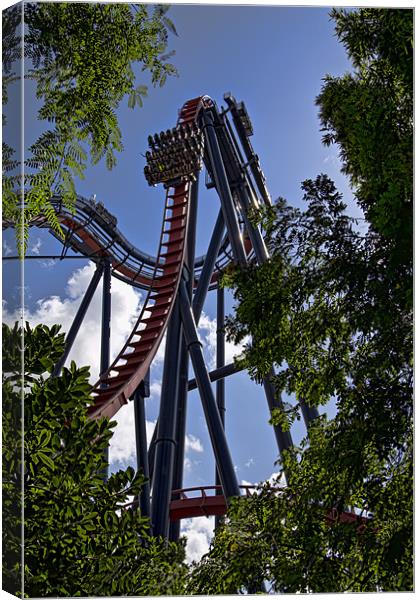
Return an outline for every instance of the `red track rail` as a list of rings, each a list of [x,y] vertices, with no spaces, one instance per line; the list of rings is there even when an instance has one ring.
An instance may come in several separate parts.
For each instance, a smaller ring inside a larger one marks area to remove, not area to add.
[[[182,519],[203,516],[224,515],[227,511],[227,503],[223,491],[222,486],[206,486],[187,488],[172,491],[172,496],[180,496],[170,501],[170,521],[176,521]],[[251,493],[251,490],[255,490],[257,486],[242,485],[238,487],[245,492],[248,497]],[[188,496],[187,493],[200,492],[199,496]],[[213,490],[220,494],[207,494],[207,490]]]
[[[170,520],[175,521],[187,518],[192,518],[200,516],[220,516],[227,513],[227,504],[226,499],[222,492],[222,486],[203,486],[174,490],[171,495],[178,497],[170,501]],[[358,515],[353,512],[343,511],[339,513],[336,509],[332,509],[325,516],[327,524],[331,526],[337,523],[354,523],[358,525],[357,532],[362,533],[369,518]],[[258,490],[257,486],[247,485],[239,486],[241,490],[245,490],[245,495],[250,496],[252,492]],[[284,488],[269,488],[274,492],[282,493]],[[209,489],[220,493],[208,494]],[[188,496],[191,492],[200,494],[193,496]]]
[[[221,485],[213,485],[211,486],[200,486],[173,490],[172,495],[173,498],[170,503],[169,515],[171,522],[188,518],[193,518],[201,516],[220,516],[227,513],[227,504]],[[345,511],[339,512],[334,508],[327,512],[325,516],[326,523],[331,526],[337,523],[352,523],[358,525],[357,530],[358,533],[363,533],[367,523],[371,518],[359,515],[353,512]],[[249,496],[253,493],[257,492],[259,486],[251,485],[242,485],[238,487],[246,492],[242,496]],[[125,505],[124,509],[134,508],[138,508],[138,500]],[[271,487],[269,489],[274,493],[281,493],[286,491],[285,488]],[[212,494],[206,493],[212,489],[215,493]],[[192,493],[196,495],[188,495]]]
[[[94,236],[71,216],[61,217],[58,214],[59,222],[72,231],[77,231],[77,235],[89,249],[92,255],[107,257],[109,254],[104,246],[100,244]],[[146,287],[153,287],[155,280],[141,273],[136,273],[136,271],[120,261],[112,258],[110,261],[112,269],[124,276],[134,283],[138,283]],[[246,254],[249,255],[252,250],[251,241],[244,232],[244,245]],[[211,283],[215,283],[219,277],[219,272],[214,272],[211,279]],[[38,221],[44,223],[44,218]],[[197,283],[197,280],[194,280],[194,287]]]
[[[88,247],[92,255],[102,256],[106,257],[108,254],[105,248],[101,245],[98,242],[89,231],[85,229],[70,216],[67,216],[58,220],[71,231],[77,231],[77,235]],[[126,265],[117,260],[113,259],[110,262],[112,268],[128,278],[133,282],[141,284],[148,287],[154,282],[142,274],[138,274]]]
[[[189,213],[189,202],[191,183],[187,181],[167,190],[163,221],[155,270],[146,299],[139,317],[125,345],[113,363],[92,389],[94,402],[88,409],[90,418],[107,417],[111,418],[132,395],[144,378],[157,351],[167,326],[175,301],[180,281],[186,246],[186,237]],[[186,102],[179,113],[178,125],[192,123],[197,119],[200,109],[212,101],[207,97],[200,97]],[[156,273],[158,266],[162,271],[161,276]]]

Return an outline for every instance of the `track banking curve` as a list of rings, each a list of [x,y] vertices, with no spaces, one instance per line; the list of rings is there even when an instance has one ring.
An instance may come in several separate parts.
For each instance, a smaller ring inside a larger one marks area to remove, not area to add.
[[[130,285],[141,289],[148,290],[152,284],[156,265],[158,274],[162,274],[163,264],[158,264],[158,258],[146,253],[131,243],[117,227],[117,219],[100,202],[77,195],[74,210],[70,211],[58,196],[53,197],[51,201],[65,236],[64,240],[50,228],[45,216],[41,215],[35,218],[28,224],[32,227],[47,228],[63,245],[63,256],[69,248],[96,262],[105,258],[110,261],[113,276]],[[228,238],[226,235],[219,251],[219,256],[216,262],[213,280],[219,275],[232,260],[232,255]],[[205,258],[205,255],[195,258],[194,279],[198,281]],[[3,230],[13,225],[3,220]]]
[[[252,127],[243,104],[239,105],[229,93],[224,96],[229,108],[218,113],[215,103],[207,95],[186,101],[180,111],[175,132],[179,139],[187,139],[193,129],[205,131],[208,147],[202,142],[201,153],[196,155],[197,163],[185,161],[177,175],[153,174],[150,161],[145,173],[149,183],[161,182],[165,183],[165,202],[157,256],[151,256],[132,245],[117,228],[117,219],[100,203],[78,196],[72,211],[55,195],[51,200],[65,234],[64,240],[51,230],[45,217],[41,215],[32,220],[29,225],[48,229],[63,245],[62,258],[69,248],[98,263],[108,263],[107,271],[127,284],[146,290],[146,297],[136,323],[123,347],[111,365],[91,388],[93,402],[88,408],[89,418],[113,417],[133,396],[146,376],[168,326],[172,314],[181,316],[185,326],[185,357],[190,346],[199,344],[194,327],[202,308],[206,291],[215,287],[223,270],[233,261],[240,265],[253,255],[260,264],[269,258],[261,233],[247,218],[247,210],[271,202],[259,161],[248,139],[252,132]],[[226,441],[220,410],[211,391],[210,380],[202,358],[191,352],[197,382],[203,384],[200,392],[222,485],[182,489],[182,470],[167,477],[163,468],[159,472],[164,475],[154,487],[153,522],[159,533],[167,537],[168,522],[203,515],[223,515],[227,509],[229,497],[241,495]],[[215,187],[224,200],[213,234],[208,253],[186,264],[193,256],[187,233],[190,228],[190,203],[192,224],[194,219],[197,188],[192,184],[203,162],[209,177],[206,187]],[[142,468],[155,458],[155,466],[164,459],[175,469],[175,459],[161,443],[169,443],[170,449],[177,445],[174,435],[180,440],[185,438],[178,414],[180,432],[174,430],[170,438],[155,430],[156,438],[148,458],[146,450]],[[325,514],[327,522],[357,522],[363,530],[366,519],[350,512],[338,512],[334,509]],[[264,388],[270,411],[284,407],[267,378]],[[185,280],[188,276],[192,287],[196,287],[196,305],[178,305],[178,299],[188,295]],[[280,454],[292,445],[292,438],[274,426]],[[158,171],[171,168],[155,147],[153,160]],[[318,416],[317,408],[304,406],[302,412],[307,425]],[[229,110],[232,115],[244,156],[225,116]],[[169,163],[179,151],[169,145]],[[164,148],[169,131],[161,133]],[[170,534],[176,540],[180,531],[174,529]],[[3,219],[3,229],[14,225]],[[199,491],[200,496],[191,496],[186,493]],[[159,421],[172,423],[166,415]],[[188,372],[187,368],[185,386],[187,392]],[[184,270],[188,273],[181,285]],[[214,490],[216,494],[207,494],[206,490]],[[230,233],[223,236],[225,226]],[[156,451],[157,441],[162,445]],[[189,172],[189,164],[195,164]]]
[[[186,248],[190,193],[192,182],[187,178],[172,184],[176,187],[167,186],[163,219],[157,256],[151,256],[130,243],[117,227],[117,219],[98,201],[77,196],[73,211],[66,207],[59,196],[54,196],[51,200],[64,233],[64,240],[50,228],[44,215],[39,215],[30,222],[31,227],[47,228],[63,244],[62,257],[70,248],[95,262],[108,261],[114,276],[126,283],[147,291],[146,298],[136,323],[124,346],[112,364],[92,387],[93,403],[88,409],[90,418],[113,417],[122,405],[126,404],[144,378],[155,356],[168,324],[179,286]],[[202,110],[211,110],[217,115],[216,105],[209,96],[202,96],[186,101],[179,112],[177,127],[189,127],[197,122]],[[228,236],[226,233],[218,253],[210,283],[210,288],[216,285],[220,274],[234,259]],[[228,136],[224,134],[224,127],[218,127],[218,135],[227,170],[233,172],[237,166]],[[199,280],[206,255],[196,257],[194,264],[194,287]],[[253,253],[252,244],[243,230],[244,249],[250,257]],[[205,153],[203,159],[211,178],[213,174],[208,158]],[[3,229],[14,226],[3,219]]]
[[[167,188],[162,226],[157,257],[148,288],[147,296],[137,321],[128,339],[120,352],[107,371],[103,373],[92,389],[94,401],[88,410],[90,418],[112,417],[122,405],[126,404],[146,375],[161,342],[174,306],[180,282],[186,249],[191,187],[191,181],[187,179]],[[203,96],[186,102],[181,109],[177,125],[186,126],[196,122],[201,109],[213,103],[208,97]]]

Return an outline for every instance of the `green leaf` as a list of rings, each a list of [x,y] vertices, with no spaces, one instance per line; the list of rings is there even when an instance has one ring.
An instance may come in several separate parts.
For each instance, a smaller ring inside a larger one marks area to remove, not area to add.
[[[134,90],[130,93],[128,101],[128,107],[132,109],[135,107],[136,101],[137,95],[136,97],[136,93]]]
[[[54,463],[52,459],[44,452],[39,452],[38,451],[37,456],[49,469],[54,470]]]

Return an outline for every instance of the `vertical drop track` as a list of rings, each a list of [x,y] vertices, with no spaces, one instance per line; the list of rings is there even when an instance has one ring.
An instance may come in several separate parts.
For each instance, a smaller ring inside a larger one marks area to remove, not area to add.
[[[91,389],[95,401],[88,409],[90,418],[113,417],[122,405],[126,404],[144,378],[156,354],[172,313],[180,282],[186,247],[191,181],[185,180],[167,190],[158,254],[150,288],[139,317],[125,345],[112,364]],[[178,127],[187,126],[195,121],[204,103],[208,104],[209,100],[204,97],[198,97],[185,103],[180,112]],[[161,271],[158,276],[158,267]]]

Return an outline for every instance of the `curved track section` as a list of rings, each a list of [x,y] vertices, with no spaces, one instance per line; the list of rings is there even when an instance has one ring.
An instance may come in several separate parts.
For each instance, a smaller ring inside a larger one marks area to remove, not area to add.
[[[96,261],[106,258],[111,264],[113,276],[128,284],[141,289],[148,290],[152,284],[156,265],[161,275],[163,264],[159,264],[157,257],[149,255],[132,244],[116,226],[117,220],[101,203],[81,196],[77,197],[73,213],[64,206],[60,197],[50,199],[65,234],[64,240],[48,227],[48,223],[43,215],[38,216],[28,224],[33,227],[48,228],[50,232],[63,246],[63,257],[69,248],[91,260]],[[232,260],[232,255],[227,235],[221,246],[215,267],[213,282]],[[198,281],[205,258],[204,254],[196,258],[194,270],[195,280]],[[3,230],[15,225],[3,220]]]
[[[171,522],[203,516],[208,517],[225,515],[228,510],[228,504],[221,485],[211,485],[207,486],[200,486],[180,489],[172,491],[169,514]],[[357,528],[357,533],[362,533],[373,515],[369,512],[365,515],[349,511],[343,511],[339,512],[335,507],[325,513],[325,520],[328,526],[333,526],[339,523],[354,524]],[[259,492],[259,485],[240,485],[241,497],[248,497]],[[287,488],[270,487],[269,490],[274,494],[282,494]],[[138,507],[138,500],[124,505],[123,509],[134,509]]]
[[[181,277],[186,245],[186,235],[188,223],[191,182],[186,180],[167,190],[158,254],[148,293],[140,315],[125,345],[113,363],[92,388],[94,403],[87,409],[91,418],[107,417],[111,418],[132,395],[144,378],[157,351],[167,326],[174,304]],[[206,97],[200,97],[183,104],[178,121],[179,126],[194,122],[203,106],[212,102]]]
[[[175,490],[171,493],[175,499],[172,499],[170,503],[170,519],[172,522],[184,519],[202,516],[208,517],[213,516],[221,516],[227,513],[228,509],[228,504],[222,490],[222,486],[216,485],[214,486],[202,486]],[[325,521],[327,525],[332,526],[340,523],[347,524],[353,524],[356,528],[357,533],[362,534],[372,516],[366,516],[349,511],[343,511],[339,512],[335,507],[325,513]],[[239,485],[242,495],[248,497],[255,493],[258,493],[258,486],[254,485]],[[271,487],[269,491],[275,494],[280,494],[284,492],[286,488],[279,488]],[[213,490],[213,494],[208,492]]]

